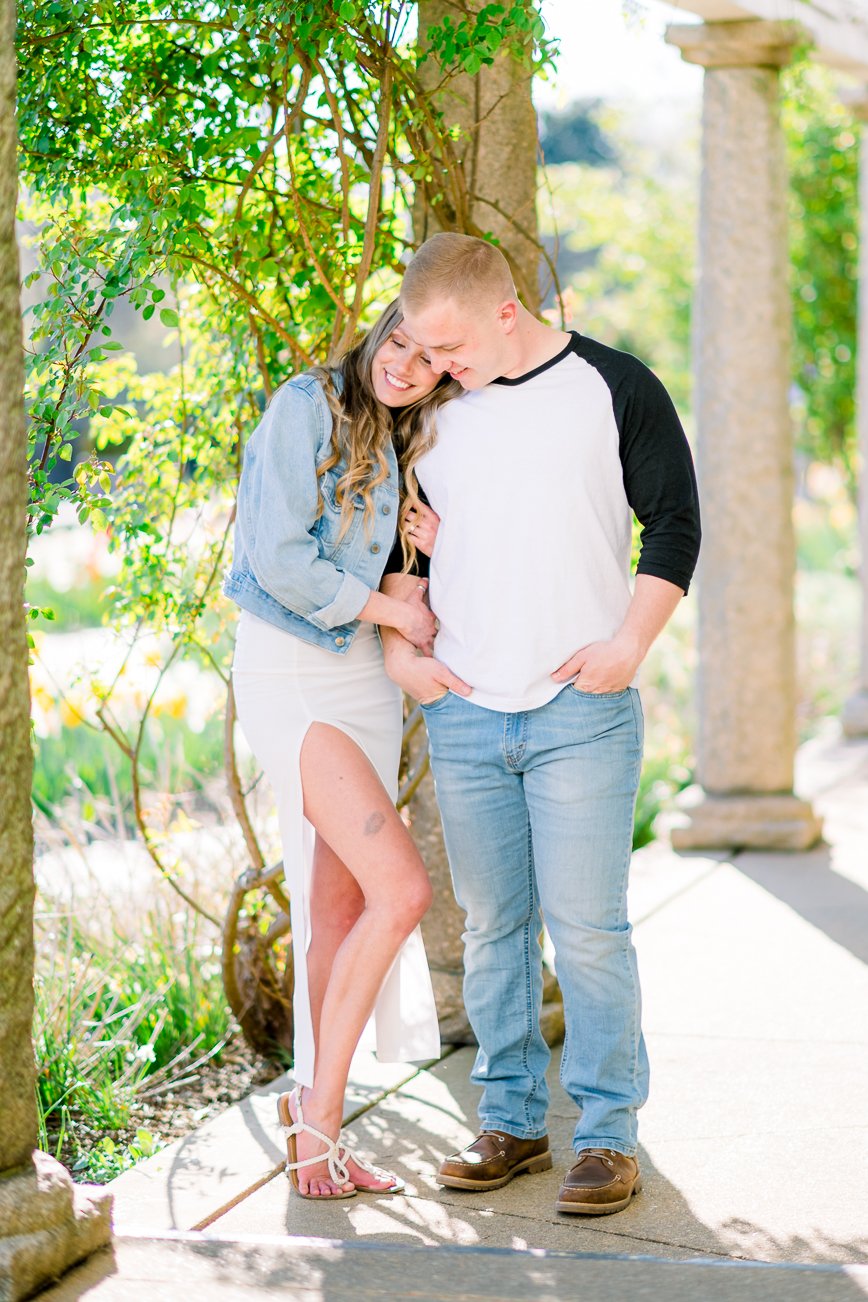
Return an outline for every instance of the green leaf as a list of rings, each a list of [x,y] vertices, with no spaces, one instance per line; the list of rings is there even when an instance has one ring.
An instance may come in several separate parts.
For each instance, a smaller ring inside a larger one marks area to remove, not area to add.
[[[177,327],[179,324],[179,319],[176,311],[169,308],[162,308],[159,313],[162,324],[168,327]]]

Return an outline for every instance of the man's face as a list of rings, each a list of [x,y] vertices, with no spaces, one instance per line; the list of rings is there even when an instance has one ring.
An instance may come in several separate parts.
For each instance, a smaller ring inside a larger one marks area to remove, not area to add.
[[[480,389],[508,371],[510,363],[508,340],[515,321],[515,305],[510,303],[472,307],[447,299],[435,300],[416,311],[405,311],[402,328],[418,347],[423,348],[435,374],[447,373],[468,390]]]

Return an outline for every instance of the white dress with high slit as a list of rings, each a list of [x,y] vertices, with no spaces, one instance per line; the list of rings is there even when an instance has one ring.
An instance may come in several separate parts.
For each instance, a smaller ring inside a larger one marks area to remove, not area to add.
[[[332,724],[354,740],[374,767],[391,799],[396,800],[402,727],[401,692],[385,673],[380,640],[373,625],[361,623],[349,650],[342,656],[304,641],[242,609],[238,625],[233,666],[233,682],[238,717],[247,741],[270,782],[276,799],[286,881],[290,897],[295,969],[294,1008],[294,1076],[301,1085],[313,1085],[314,1047],[306,962],[302,961],[311,941],[309,904],[315,834],[304,815],[299,756],[306,733],[313,722]],[[436,1007],[420,928],[416,929],[405,942],[383,984],[359,1046],[375,1049],[378,1059],[389,1062],[432,1060],[440,1055],[440,1042]]]

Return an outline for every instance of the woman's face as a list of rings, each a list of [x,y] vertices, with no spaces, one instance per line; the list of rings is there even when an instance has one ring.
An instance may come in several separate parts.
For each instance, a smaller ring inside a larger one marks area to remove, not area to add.
[[[424,349],[413,343],[399,325],[391,333],[374,355],[372,367],[372,379],[375,395],[380,402],[391,408],[404,407],[425,397],[434,389],[440,377],[432,372],[427,354]]]

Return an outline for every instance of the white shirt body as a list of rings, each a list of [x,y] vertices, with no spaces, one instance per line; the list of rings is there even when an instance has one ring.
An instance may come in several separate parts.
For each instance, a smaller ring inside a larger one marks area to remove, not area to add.
[[[550,675],[582,646],[615,635],[630,604],[631,509],[625,490],[611,390],[596,368],[569,348],[556,359],[517,381],[500,381],[462,395],[439,411],[437,445],[416,464],[419,483],[441,520],[430,568],[430,602],[441,623],[433,654],[474,688],[470,701],[495,711],[512,712],[539,708],[563,689]]]

